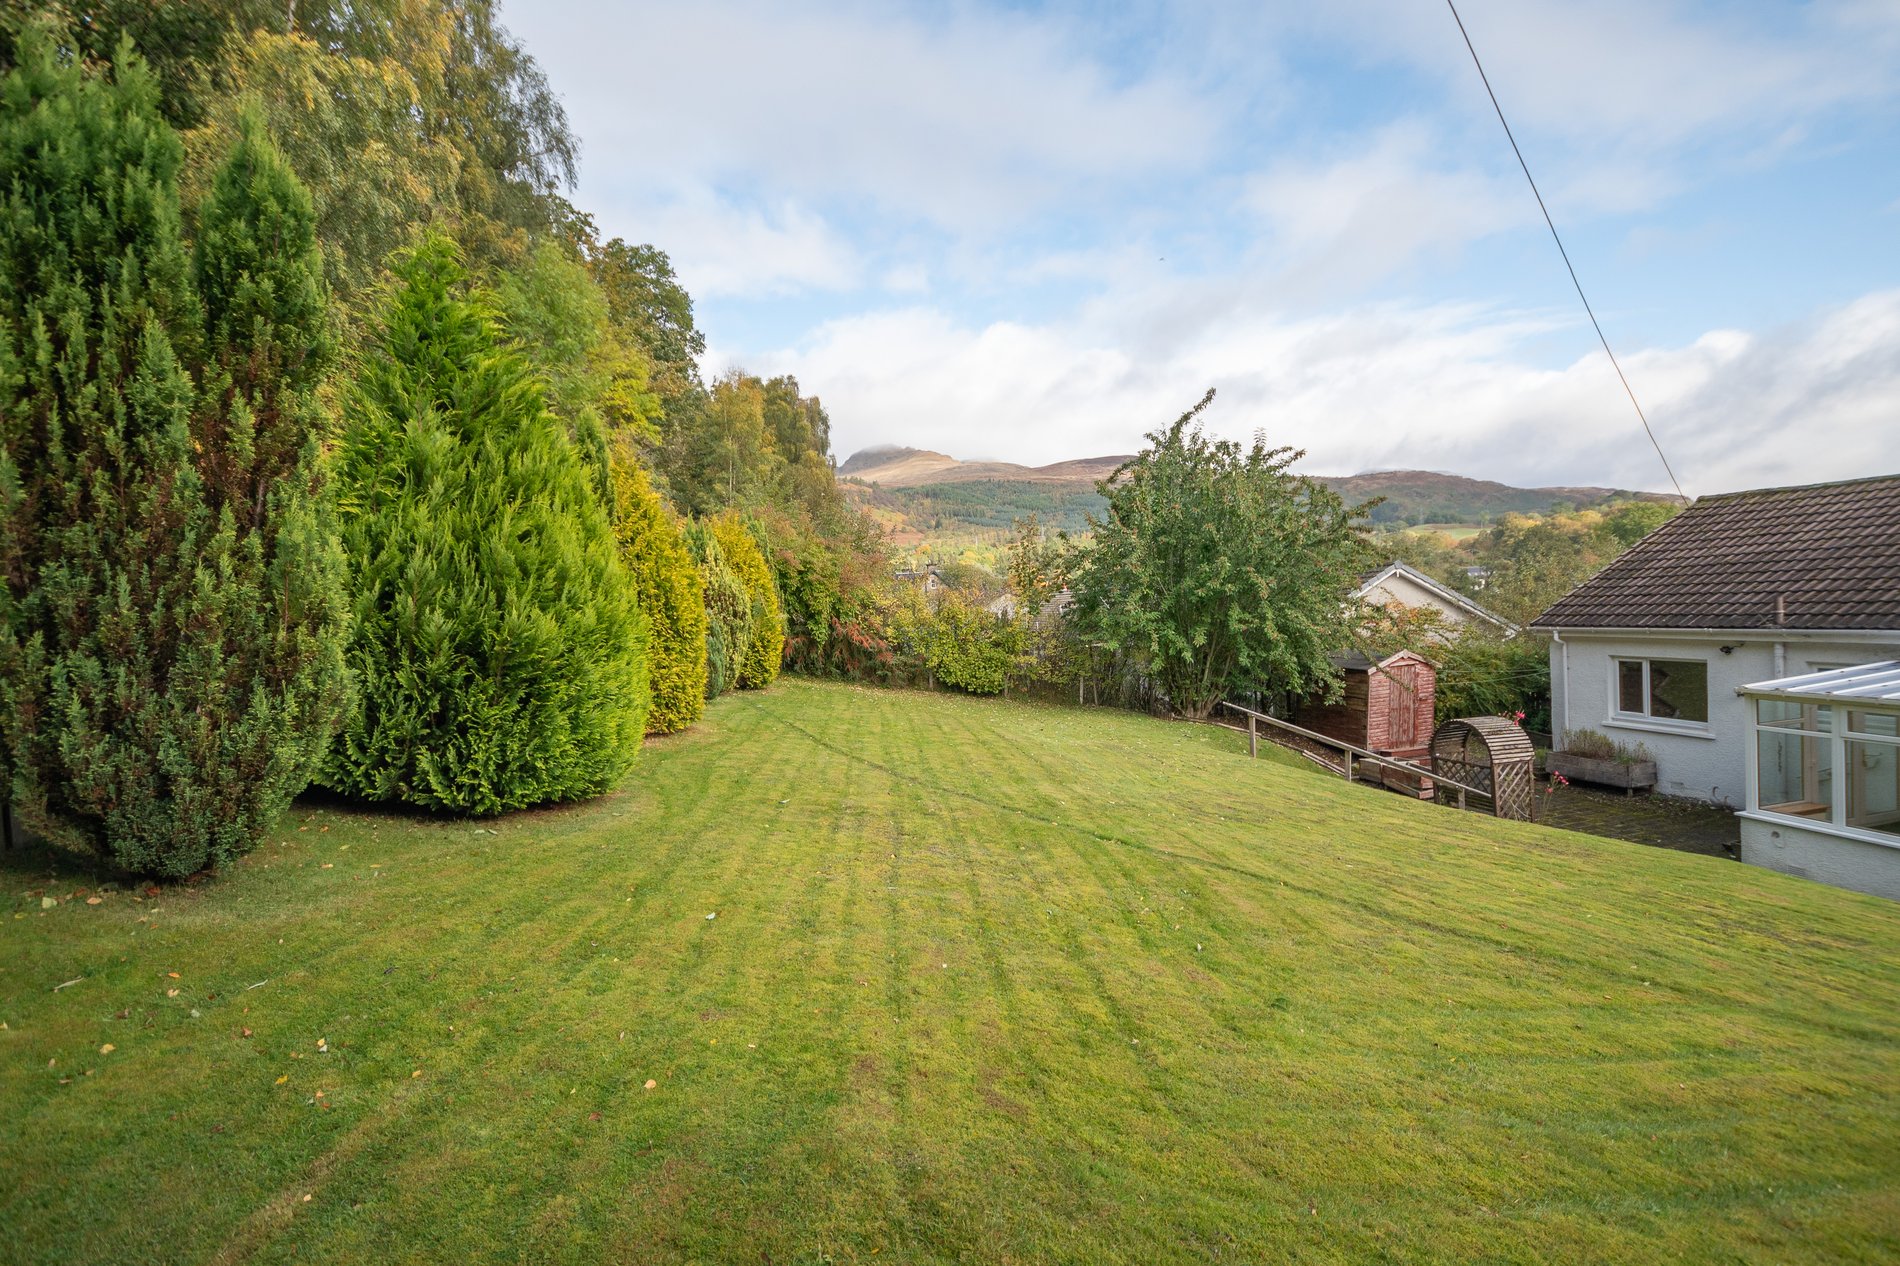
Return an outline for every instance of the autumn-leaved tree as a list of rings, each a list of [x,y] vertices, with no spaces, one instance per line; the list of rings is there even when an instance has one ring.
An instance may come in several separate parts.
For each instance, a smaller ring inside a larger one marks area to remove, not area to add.
[[[0,631],[0,777],[26,823],[56,841],[98,852],[135,871],[180,877],[247,851],[310,779],[343,706],[341,566],[320,488],[318,387],[332,349],[310,200],[255,121],[247,122],[210,185],[194,258],[182,245],[177,185],[182,146],[158,112],[158,84],[124,43],[109,74],[67,61],[50,27],[26,29],[15,70],[0,85]]]
[[[749,525],[734,511],[728,511],[711,519],[710,528],[727,564],[745,587],[750,605],[749,639],[740,657],[735,684],[738,689],[762,689],[777,679],[782,663],[785,634],[783,610],[773,571]]]
[[[1349,597],[1370,555],[1350,508],[1323,484],[1290,471],[1300,451],[1212,439],[1201,428],[1198,417],[1214,398],[1212,392],[1168,428],[1148,435],[1148,447],[1099,486],[1109,503],[1105,520],[1092,523],[1094,539],[1072,574],[1077,618],[1088,635],[1136,665],[1180,714],[1203,717],[1230,691],[1260,689],[1303,693],[1330,688],[1338,678],[1329,657],[1352,644],[1357,616]]]

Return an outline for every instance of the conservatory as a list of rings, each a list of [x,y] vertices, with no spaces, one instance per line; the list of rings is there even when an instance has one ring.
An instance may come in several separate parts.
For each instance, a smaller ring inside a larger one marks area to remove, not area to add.
[[[1740,692],[1748,703],[1753,740],[1742,826],[1742,860],[1840,886],[1900,899],[1900,659],[1822,671],[1745,686]]]

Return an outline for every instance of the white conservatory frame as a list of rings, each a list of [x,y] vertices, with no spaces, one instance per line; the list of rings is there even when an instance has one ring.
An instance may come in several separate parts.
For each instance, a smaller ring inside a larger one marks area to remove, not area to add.
[[[1746,806],[1741,816],[1766,823],[1797,826],[1814,832],[1900,849],[1900,660],[1890,660],[1772,680],[1742,687],[1739,692],[1748,703],[1750,739],[1746,770]],[[1802,739],[1804,798],[1761,804],[1763,736]],[[1852,825],[1848,818],[1873,816],[1863,808],[1870,780],[1853,776],[1879,770],[1883,763],[1895,778],[1895,806],[1879,810],[1879,825]],[[1828,784],[1824,801],[1812,793],[1822,779]]]

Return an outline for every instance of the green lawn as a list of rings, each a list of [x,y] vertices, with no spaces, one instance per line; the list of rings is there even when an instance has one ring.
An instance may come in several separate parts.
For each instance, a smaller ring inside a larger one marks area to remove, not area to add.
[[[790,682],[720,701],[695,732],[653,744],[622,793],[584,806],[475,824],[301,807],[250,861],[201,888],[87,902],[88,873],[15,853],[0,919],[0,1257],[10,1262],[309,1261],[819,1262],[1064,1261],[1873,1261],[1900,1256],[1900,907],[1735,864],[1457,814],[1246,754],[1234,734],[1121,714]]]

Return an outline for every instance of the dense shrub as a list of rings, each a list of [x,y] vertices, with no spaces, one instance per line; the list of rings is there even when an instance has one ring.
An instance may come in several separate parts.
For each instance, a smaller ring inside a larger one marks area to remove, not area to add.
[[[697,564],[706,614],[706,693],[709,700],[736,688],[740,669],[752,637],[752,601],[744,583],[728,563],[709,524],[698,520],[687,520],[683,537]]]
[[[44,28],[30,28],[0,93],[0,656],[0,789],[29,827],[62,844],[92,850],[136,871],[179,877],[247,851],[309,780],[343,707],[341,565],[320,496],[318,386],[331,350],[310,200],[256,124],[246,123],[202,210],[196,259],[183,249],[176,184],[182,147],[159,115],[157,84],[124,45],[109,77],[63,60]]]
[[[1448,644],[1423,651],[1436,661],[1436,711],[1439,720],[1467,716],[1525,713],[1524,727],[1541,732],[1550,731],[1551,681],[1548,641],[1526,633],[1506,638],[1469,623]]]
[[[547,409],[542,380],[502,336],[488,297],[470,286],[453,244],[433,235],[400,263],[378,335],[349,399],[337,474],[343,540],[354,577],[355,624],[349,652],[361,695],[325,769],[325,783],[351,796],[483,814],[597,793],[617,783],[637,755],[647,713],[647,626],[588,471],[562,423]]]
[[[759,689],[771,685],[781,669],[785,634],[784,617],[775,579],[759,542],[745,521],[734,511],[726,511],[710,520],[710,528],[729,566],[746,587],[751,615],[750,635],[740,660],[734,684],[740,689]]]
[[[651,709],[647,718],[648,733],[673,733],[687,728],[702,715],[707,695],[708,667],[708,624],[700,573],[682,538],[677,521],[653,489],[644,470],[628,454],[616,458],[611,473],[615,533],[623,561],[638,590],[641,608],[650,623],[649,657]]]

